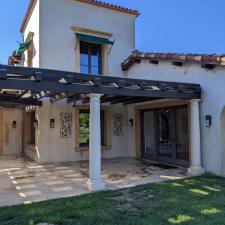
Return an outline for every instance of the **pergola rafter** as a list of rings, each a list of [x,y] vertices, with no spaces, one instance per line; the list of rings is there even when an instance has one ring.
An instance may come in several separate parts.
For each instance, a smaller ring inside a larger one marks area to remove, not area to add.
[[[201,99],[201,90],[200,85],[196,84],[174,82],[158,81],[107,76],[97,76],[72,72],[45,69],[18,67],[12,66],[0,65],[0,89],[15,90],[20,90],[20,94],[15,96],[15,100],[11,95],[7,100],[7,96],[0,96],[0,102],[3,101],[15,102],[27,105],[27,104],[36,105],[41,105],[41,99],[47,97],[51,97],[51,102],[55,102],[62,99],[67,98],[68,103],[80,101],[84,104],[89,102],[88,94],[92,93],[105,95],[102,99],[102,103],[120,104],[119,103],[129,104],[160,99]]]

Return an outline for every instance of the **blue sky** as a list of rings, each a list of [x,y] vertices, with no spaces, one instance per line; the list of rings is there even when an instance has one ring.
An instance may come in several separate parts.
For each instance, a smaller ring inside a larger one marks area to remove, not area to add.
[[[225,15],[224,11],[225,7],[225,0],[105,0],[105,2],[121,5],[131,8],[138,9],[142,14],[137,18],[136,27],[136,48],[141,51],[150,52],[204,53],[210,54],[212,53],[225,54],[225,29],[224,27]],[[0,42],[0,63],[7,63],[7,60],[12,51],[17,48],[17,41],[21,41],[21,36],[19,32],[19,28],[23,19],[29,0],[1,0],[1,4],[0,25],[1,29]]]

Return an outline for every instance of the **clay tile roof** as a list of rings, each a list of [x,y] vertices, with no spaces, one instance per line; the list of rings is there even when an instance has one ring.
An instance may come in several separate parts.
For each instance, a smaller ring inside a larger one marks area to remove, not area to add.
[[[136,10],[130,9],[120,6],[108,3],[102,1],[92,0],[76,0],[83,3],[84,3],[93,5],[109,9],[125,13],[135,15],[133,16],[138,16],[141,14]],[[20,32],[23,32],[30,14],[34,5],[36,2],[36,0],[30,0],[30,2],[27,10],[23,21],[20,30]]]
[[[110,9],[120,11],[125,13],[132,14],[136,16],[140,15],[140,13],[136,10],[128,9],[128,8],[116,5],[104,2],[95,0],[77,0],[77,1],[85,3],[94,5]]]
[[[135,15],[136,16],[140,15],[140,14],[137,10],[129,9],[125,7],[120,6],[108,3],[102,1],[92,0],[77,0],[77,1],[85,3],[94,5],[110,9],[115,10],[126,13]]]
[[[215,54],[211,55],[207,54],[188,54],[180,53],[182,54],[174,53],[146,53],[135,51],[121,64],[123,72],[124,71],[126,71],[132,66],[136,63],[141,61],[142,60],[147,60],[152,61],[150,60],[159,61],[177,62],[186,63],[190,63],[204,65],[211,65],[215,66],[218,65],[225,66],[225,55],[219,55]]]

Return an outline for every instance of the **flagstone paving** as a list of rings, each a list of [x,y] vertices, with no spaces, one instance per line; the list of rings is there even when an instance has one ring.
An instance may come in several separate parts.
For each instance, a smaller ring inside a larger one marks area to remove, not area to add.
[[[86,184],[88,180],[88,161],[40,165],[26,158],[18,157],[0,157],[0,206],[15,205],[24,203],[25,204],[46,200],[79,195],[89,193],[89,191]],[[102,177],[106,185],[106,189],[114,190],[122,188],[131,187],[143,184],[151,183],[155,183],[168,180],[173,180],[185,178],[187,177],[185,170],[171,167],[162,167],[158,165],[151,164],[136,160],[132,158],[115,158],[113,159],[106,159],[102,160]]]

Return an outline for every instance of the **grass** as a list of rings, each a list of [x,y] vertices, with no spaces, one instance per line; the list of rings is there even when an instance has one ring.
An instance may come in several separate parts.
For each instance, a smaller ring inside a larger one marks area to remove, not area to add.
[[[125,189],[117,191],[109,191],[62,199],[11,207],[0,208],[0,225],[35,225],[41,222],[46,222],[58,225],[138,225],[162,225],[166,224],[197,225],[210,225],[214,224],[219,225],[225,225],[225,179],[208,175],[200,177],[171,182],[139,186],[134,188]]]

